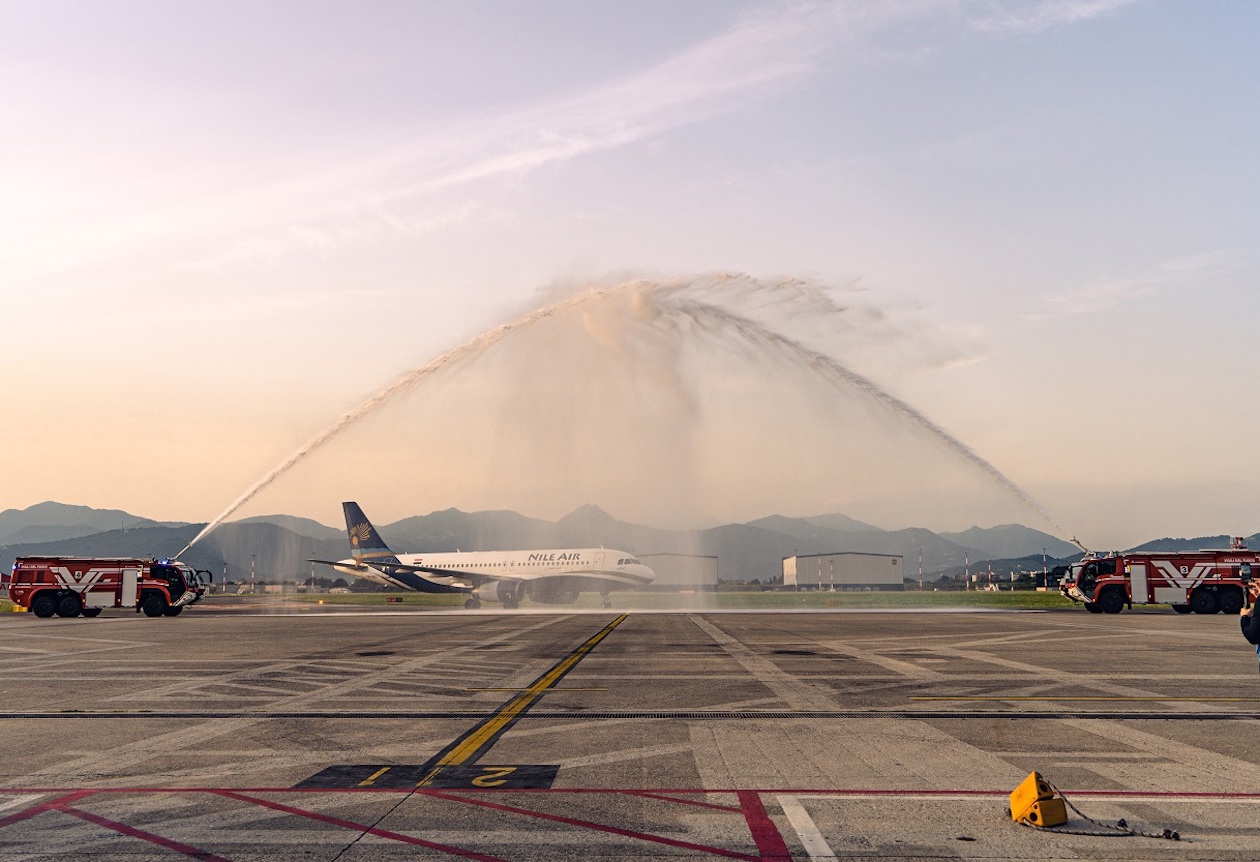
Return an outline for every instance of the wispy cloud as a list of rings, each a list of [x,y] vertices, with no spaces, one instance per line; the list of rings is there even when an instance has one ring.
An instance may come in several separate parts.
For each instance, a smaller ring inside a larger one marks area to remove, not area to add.
[[[468,218],[467,195],[444,201],[442,192],[497,178],[513,177],[582,155],[627,145],[682,125],[696,123],[764,96],[774,87],[805,73],[832,34],[838,6],[804,4],[747,15],[727,30],[642,71],[537,103],[449,121],[432,130],[399,133],[396,145],[353,154],[337,153],[336,168],[290,175],[179,200],[135,200],[121,182],[102,222],[73,212],[65,212],[54,255],[46,242],[15,243],[0,255],[0,281],[78,267],[165,244],[178,244],[182,261],[226,263],[257,255],[264,264],[287,247],[307,247],[312,236],[347,240],[381,231],[421,232]]]
[[[71,204],[40,222],[60,225],[55,235],[27,226],[0,253],[0,286],[145,254],[148,266],[185,267],[237,266],[249,262],[269,266],[291,251],[321,250],[382,235],[413,235],[501,213],[491,195],[469,190],[478,184],[509,180],[580,157],[652,139],[672,129],[700,122],[764,99],[812,72],[820,54],[841,41],[852,47],[878,44],[881,34],[946,18],[965,20],[994,33],[1030,32],[1108,14],[1133,0],[1065,0],[1008,8],[983,0],[921,0],[904,4],[853,0],[846,2],[804,2],[757,8],[723,31],[638,72],[539,102],[448,120],[431,129],[397,130],[394,145],[326,155],[327,169],[300,170],[263,182],[234,182],[236,174],[228,165],[198,164],[200,192],[175,197],[167,190],[188,184],[157,182],[153,170],[146,170],[143,185],[123,176],[96,192],[98,200],[90,208]],[[37,197],[55,199],[58,188],[39,189]],[[479,198],[470,210],[469,195]]]
[[[1130,276],[1101,279],[1042,296],[1039,308],[1025,316],[1026,320],[1036,323],[1073,316],[1097,313],[1140,301],[1162,290],[1190,287],[1225,269],[1228,256],[1221,252],[1210,252],[1166,261],[1150,272]]]
[[[973,18],[973,24],[982,31],[1002,35],[1015,35],[1037,33],[1054,27],[1074,24],[1113,14],[1124,7],[1144,0],[1037,0],[1031,3],[1003,4]]]

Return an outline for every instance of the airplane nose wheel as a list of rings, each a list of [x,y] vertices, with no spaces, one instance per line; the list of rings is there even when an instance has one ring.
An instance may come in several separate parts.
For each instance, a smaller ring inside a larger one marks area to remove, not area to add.
[[[604,595],[602,598],[601,607],[604,609],[610,609],[612,606],[611,602],[608,596]]]
[[[471,598],[465,601],[465,608],[471,610],[475,610],[481,608],[481,603],[479,599],[475,598]]]

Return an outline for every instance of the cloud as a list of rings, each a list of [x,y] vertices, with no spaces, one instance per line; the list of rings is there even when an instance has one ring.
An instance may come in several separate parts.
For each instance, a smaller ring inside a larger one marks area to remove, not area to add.
[[[1040,300],[1041,309],[1025,315],[1025,319],[1037,323],[1072,316],[1097,313],[1141,300],[1161,290],[1191,286],[1198,283],[1204,276],[1222,271],[1227,264],[1228,256],[1222,252],[1208,252],[1197,255],[1166,261],[1147,273],[1124,277],[1102,279],[1042,296]]]
[[[442,193],[498,178],[511,178],[583,155],[640,141],[675,127],[698,122],[765,96],[773,87],[805,73],[826,42],[837,7],[803,4],[746,15],[725,31],[638,72],[539,102],[479,116],[468,116],[408,135],[404,127],[393,146],[328,156],[332,169],[300,172],[268,181],[233,185],[227,165],[201,165],[205,174],[222,173],[224,182],[201,184],[219,189],[172,199],[169,195],[138,196],[136,184],[117,176],[112,187],[93,190],[102,203],[85,213],[70,200],[54,220],[63,228],[56,238],[32,236],[0,255],[0,281],[17,281],[81,267],[167,245],[177,246],[181,266],[256,259],[267,265],[286,248],[307,248],[314,235],[350,241],[384,231],[415,234],[468,219],[467,195],[447,201]]]
[[[1001,35],[1021,35],[1037,33],[1055,27],[1074,24],[1113,14],[1123,7],[1131,5],[1142,0],[1038,0],[1038,2],[1015,4],[1013,8],[1008,8],[1013,4],[1001,4],[1005,7],[973,19],[973,25],[981,31]]]
[[[83,206],[84,188],[59,187],[55,170],[30,191],[33,198],[67,202],[35,223],[27,220],[0,255],[0,286],[146,255],[146,267],[273,265],[282,255],[369,240],[382,235],[412,235],[502,213],[491,202],[469,211],[469,187],[495,181],[512,181],[545,167],[654,138],[671,129],[694,124],[760,101],[812,72],[821,53],[841,42],[859,51],[897,30],[958,17],[994,33],[1027,32],[1086,20],[1117,10],[1129,0],[1076,0],[997,9],[975,19],[975,9],[993,10],[991,3],[926,0],[903,4],[855,0],[841,3],[803,2],[756,8],[723,31],[639,71],[543,101],[449,120],[432,127],[397,130],[393,145],[343,149],[323,155],[326,169],[298,170],[263,181],[243,181],[229,163],[181,164],[166,177],[151,167],[133,177],[100,172],[102,186],[91,189],[91,205]],[[55,234],[40,225],[57,224]]]

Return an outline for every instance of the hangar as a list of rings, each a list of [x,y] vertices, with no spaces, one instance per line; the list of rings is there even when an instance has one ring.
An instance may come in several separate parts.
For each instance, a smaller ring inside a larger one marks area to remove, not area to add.
[[[876,590],[887,591],[904,589],[904,561],[902,556],[851,552],[785,557],[782,562],[784,588],[818,590]]]

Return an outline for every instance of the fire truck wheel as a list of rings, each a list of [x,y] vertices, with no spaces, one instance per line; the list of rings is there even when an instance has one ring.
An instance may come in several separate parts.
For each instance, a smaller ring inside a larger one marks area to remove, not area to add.
[[[1125,600],[1124,595],[1120,590],[1112,588],[1104,592],[1099,601],[1098,604],[1103,612],[1109,614],[1117,614],[1122,611],[1125,605]]]
[[[46,592],[42,592],[33,599],[30,606],[30,610],[38,617],[43,618],[49,618],[54,615],[56,608],[56,603],[53,596]]]
[[[1241,591],[1233,589],[1226,589],[1221,592],[1218,597],[1219,608],[1222,613],[1229,615],[1236,615],[1242,608],[1244,603]]]
[[[94,618],[100,615],[103,609],[99,608],[87,608],[82,611],[82,616],[89,618]]]
[[[149,617],[161,617],[167,609],[167,604],[164,598],[158,593],[151,593],[143,599],[141,606],[143,613]]]
[[[1172,604],[1171,606],[1174,611],[1179,614],[1190,614],[1192,610],[1188,604]]]
[[[1084,607],[1088,612],[1096,614],[1102,613],[1102,609],[1100,605],[1096,603],[1089,602],[1085,602]]]
[[[181,606],[179,607],[167,607],[163,612],[165,616],[172,617],[178,616],[185,608]]]
[[[68,593],[60,598],[57,602],[56,611],[57,615],[66,618],[70,618],[77,617],[83,609],[82,600],[77,593]]]
[[[1198,589],[1191,596],[1190,606],[1193,611],[1198,614],[1213,614],[1219,611],[1218,603],[1215,596],[1209,591],[1205,589]]]

